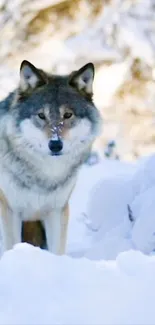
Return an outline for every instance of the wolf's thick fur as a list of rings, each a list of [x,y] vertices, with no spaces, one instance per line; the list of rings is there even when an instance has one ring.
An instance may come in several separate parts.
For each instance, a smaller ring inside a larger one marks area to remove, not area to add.
[[[15,244],[21,241],[21,237],[22,221],[32,221],[41,220],[45,229],[47,244],[48,249],[57,254],[63,254],[65,250],[66,239],[68,220],[68,201],[75,184],[78,170],[89,154],[92,144],[100,129],[100,116],[98,111],[94,105],[92,99],[92,87],[94,75],[94,66],[90,63],[66,76],[62,76],[50,75],[39,69],[27,61],[23,61],[21,65],[20,74],[20,82],[19,87],[4,100],[0,104],[0,214],[3,244],[3,251],[10,249]],[[53,149],[53,143],[57,145],[59,141],[59,148]]]

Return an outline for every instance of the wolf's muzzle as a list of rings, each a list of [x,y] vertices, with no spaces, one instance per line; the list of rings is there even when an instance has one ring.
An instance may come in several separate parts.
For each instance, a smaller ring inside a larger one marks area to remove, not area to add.
[[[50,150],[53,155],[59,155],[63,147],[63,141],[62,143],[61,139],[56,139],[58,140],[50,140],[48,144]]]

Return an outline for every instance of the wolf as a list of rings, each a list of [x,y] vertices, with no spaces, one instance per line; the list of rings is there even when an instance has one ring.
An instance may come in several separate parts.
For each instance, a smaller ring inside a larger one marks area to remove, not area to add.
[[[21,242],[22,222],[27,222],[40,220],[44,227],[48,250],[55,254],[65,254],[69,214],[68,202],[75,185],[79,169],[88,157],[93,143],[101,131],[102,119],[100,114],[93,102],[93,95],[94,65],[89,62],[79,69],[66,75],[54,75],[46,72],[34,66],[31,62],[25,60],[21,63],[20,70],[19,86],[5,98],[0,104],[0,224],[2,232],[2,253],[10,249],[16,244]]]

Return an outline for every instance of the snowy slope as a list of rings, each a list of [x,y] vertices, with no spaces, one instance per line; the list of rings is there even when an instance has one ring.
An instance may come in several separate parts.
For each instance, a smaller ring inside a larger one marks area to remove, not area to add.
[[[0,261],[0,325],[8,324],[25,325],[34,324],[41,325],[46,324],[53,325],[60,324],[65,325],[104,324],[108,325],[115,324],[119,325],[132,324],[155,324],[155,312],[154,308],[155,294],[155,283],[154,279],[155,269],[155,257],[148,257],[139,252],[131,251],[127,253],[123,253],[117,257],[116,261],[103,262],[93,262],[86,259],[75,259],[68,257],[57,257],[51,254],[25,244],[20,244],[12,251],[7,252]]]
[[[94,246],[94,242],[98,242],[99,239],[103,239],[107,232],[119,224],[122,219],[127,208],[127,204],[130,199],[131,194],[129,183],[132,178],[137,166],[130,163],[108,160],[101,160],[100,163],[90,167],[84,166],[80,173],[76,187],[70,201],[70,207],[71,217],[69,230],[68,247],[68,252],[73,255],[83,255],[86,250],[92,245]]]
[[[155,194],[155,178],[154,174],[155,160],[155,155],[144,158],[133,164],[116,161],[104,160],[99,164],[88,168],[84,167],[79,177],[79,180],[70,202],[72,218],[70,224],[70,228],[68,241],[68,253],[75,256],[84,256],[90,259],[98,260],[99,259],[115,259],[119,253],[125,250],[133,249],[140,250],[145,253],[152,253],[155,249],[155,202],[154,198]],[[128,207],[130,207],[133,219],[133,221],[130,221]]]
[[[102,159],[98,164],[91,166],[84,165],[81,170],[76,187],[70,201],[71,217],[69,227],[67,251],[68,256],[57,256],[26,244],[16,245],[14,249],[4,254],[0,261],[0,325],[59,324],[65,325],[106,324],[112,325],[141,324],[155,324],[155,311],[154,307],[155,295],[155,283],[154,279],[155,269],[155,202],[154,198],[155,190],[155,179],[154,175],[155,155],[142,159],[134,164]],[[128,206],[130,206],[130,215],[129,213]]]

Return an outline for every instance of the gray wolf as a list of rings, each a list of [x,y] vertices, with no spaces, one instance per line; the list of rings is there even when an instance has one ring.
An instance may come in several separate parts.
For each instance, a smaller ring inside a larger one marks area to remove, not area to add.
[[[88,63],[80,69],[64,76],[52,75],[36,67],[31,63],[25,60],[21,63],[19,86],[0,103],[0,218],[2,233],[2,252],[12,248],[17,243],[21,242],[21,236],[22,222],[36,221],[40,220],[44,226],[46,237],[48,250],[56,254],[64,254],[66,243],[67,227],[69,218],[68,203],[69,198],[72,192],[76,181],[78,170],[88,157],[93,143],[101,129],[101,117],[93,102],[93,91],[94,67],[92,63]]]

